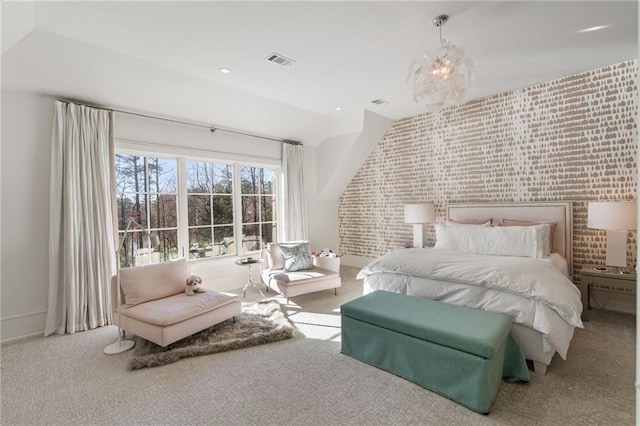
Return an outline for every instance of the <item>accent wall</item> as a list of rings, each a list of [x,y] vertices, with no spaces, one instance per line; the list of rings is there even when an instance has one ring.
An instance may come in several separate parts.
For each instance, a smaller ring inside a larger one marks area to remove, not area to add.
[[[433,113],[426,113],[397,120],[363,164],[339,199],[339,232],[341,253],[371,259],[412,241],[412,225],[403,223],[403,204],[432,201],[436,207],[437,221],[445,221],[445,206],[451,203],[496,202],[572,201],[574,225],[573,234],[574,280],[579,279],[579,269],[583,263],[604,263],[606,247],[605,231],[587,229],[587,202],[592,201],[635,200],[637,188],[637,120],[638,114],[637,59],[469,102]],[[628,232],[628,264],[633,267],[636,261],[636,232]],[[435,243],[434,227],[428,224],[425,229],[427,243]]]

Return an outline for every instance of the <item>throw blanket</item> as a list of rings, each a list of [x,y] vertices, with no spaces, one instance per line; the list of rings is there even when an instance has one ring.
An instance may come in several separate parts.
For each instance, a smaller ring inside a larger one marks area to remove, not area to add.
[[[432,249],[408,249],[391,252],[373,261],[359,272],[357,279],[364,279],[372,275],[380,273],[395,274],[420,277],[487,288],[510,293],[538,301],[555,311],[564,321],[575,327],[583,327],[580,317],[582,310],[579,289],[549,261],[523,257],[499,256],[491,256]]]

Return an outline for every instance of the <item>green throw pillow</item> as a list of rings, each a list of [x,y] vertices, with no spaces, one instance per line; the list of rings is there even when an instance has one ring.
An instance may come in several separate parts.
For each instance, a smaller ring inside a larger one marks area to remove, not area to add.
[[[309,244],[307,243],[280,243],[279,245],[284,257],[284,269],[286,272],[290,272],[313,268],[313,262],[310,255]]]

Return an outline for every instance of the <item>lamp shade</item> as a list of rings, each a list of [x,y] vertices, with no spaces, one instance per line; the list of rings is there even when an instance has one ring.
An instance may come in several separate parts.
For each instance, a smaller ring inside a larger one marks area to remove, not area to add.
[[[426,204],[408,204],[404,206],[404,222],[406,223],[417,224],[431,222],[435,219],[435,209],[433,204],[430,203]]]
[[[637,204],[634,200],[629,202],[589,202],[588,207],[588,216],[587,227],[594,229],[617,230],[637,230]]]

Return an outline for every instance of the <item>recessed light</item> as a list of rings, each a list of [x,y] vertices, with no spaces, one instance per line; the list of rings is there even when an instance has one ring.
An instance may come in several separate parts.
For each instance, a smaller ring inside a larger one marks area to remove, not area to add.
[[[335,108],[337,112],[338,111],[341,111],[343,109],[339,106]]]
[[[226,74],[230,73],[231,71],[230,69],[226,68],[220,68],[220,72]]]
[[[576,31],[579,33],[583,33],[596,31],[604,29],[609,27],[609,25],[599,25],[601,26],[596,26],[590,27],[580,30]]]

